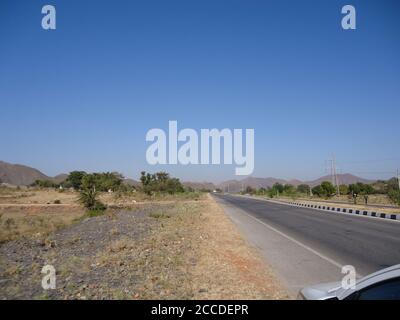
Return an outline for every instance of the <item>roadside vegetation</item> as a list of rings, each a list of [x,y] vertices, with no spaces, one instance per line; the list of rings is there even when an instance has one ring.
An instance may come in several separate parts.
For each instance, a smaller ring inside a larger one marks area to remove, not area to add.
[[[30,187],[0,187],[0,243],[24,237],[45,237],[50,233],[86,218],[99,216],[118,209],[131,209],[141,202],[162,201],[199,200],[204,192],[184,187],[178,179],[172,177],[166,172],[147,173],[142,171],[141,182],[134,185],[127,183],[123,176],[117,172],[89,173],[82,171],[72,171],[63,182],[57,183],[47,180],[36,180]]]
[[[335,186],[330,181],[324,181],[319,185],[312,187],[306,184],[301,184],[297,186],[286,184],[275,183],[272,187],[255,189],[256,188],[247,187],[241,194],[248,194],[266,196],[273,198],[285,197],[293,199],[305,198],[316,199],[323,199],[327,200],[335,198],[335,200],[346,200],[349,202],[356,204],[362,204],[366,205],[372,203],[371,198],[387,199],[388,204],[400,205],[400,192],[397,178],[392,178],[388,180],[379,180],[372,184],[357,183],[348,185],[342,184],[339,187],[339,193]]]
[[[90,174],[82,172],[72,172],[62,188],[58,185],[46,186],[40,182],[29,188],[0,190],[0,276],[2,283],[0,290],[0,299],[284,299],[289,297],[271,270],[246,242],[218,205],[206,193],[185,188],[180,181],[163,172],[153,173],[142,172],[141,183],[135,186],[125,185],[120,175],[110,173],[104,174]],[[57,269],[57,290],[44,291],[41,286],[42,266],[50,263]]]

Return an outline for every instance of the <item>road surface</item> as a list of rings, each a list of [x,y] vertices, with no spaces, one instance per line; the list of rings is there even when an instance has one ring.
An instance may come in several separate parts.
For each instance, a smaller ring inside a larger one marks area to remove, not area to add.
[[[305,286],[323,282],[340,281],[344,275],[341,268],[345,265],[351,265],[355,267],[358,276],[364,276],[370,273],[389,266],[400,263],[400,222],[380,219],[307,209],[234,195],[215,195],[215,199],[221,204],[227,214],[238,227],[250,243],[259,248],[261,253],[293,296],[297,295],[298,290]]]

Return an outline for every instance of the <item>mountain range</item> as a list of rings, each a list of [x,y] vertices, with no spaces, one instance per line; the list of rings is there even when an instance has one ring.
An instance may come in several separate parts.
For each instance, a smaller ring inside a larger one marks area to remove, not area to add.
[[[182,182],[186,186],[197,190],[200,189],[212,189],[219,188],[226,191],[237,192],[249,186],[253,188],[267,188],[276,183],[298,185],[303,183],[312,186],[318,185],[323,181],[331,181],[331,175],[326,175],[314,180],[306,181],[296,180],[298,179],[288,180],[270,177],[266,178],[248,177],[241,180],[231,180],[225,181],[219,184],[215,184],[210,182]],[[24,165],[7,163],[8,162],[0,161],[0,183],[4,183],[12,185],[18,185],[23,186],[29,185],[38,179],[43,180],[50,180],[56,183],[60,183],[66,179],[68,175],[66,174],[60,174],[54,177],[48,176],[36,169]],[[365,183],[372,183],[376,180],[369,180],[350,174],[338,174],[338,179],[340,184],[348,184],[360,182]],[[138,181],[131,179],[125,179],[125,183],[133,185],[139,185]]]

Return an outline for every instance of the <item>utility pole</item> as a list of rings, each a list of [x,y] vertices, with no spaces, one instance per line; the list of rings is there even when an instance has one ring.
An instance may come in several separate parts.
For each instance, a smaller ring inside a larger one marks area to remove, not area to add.
[[[336,171],[336,166],[335,157],[336,156],[332,155],[332,159],[330,160],[331,164],[331,175],[332,183],[335,187],[336,185],[337,195],[340,195],[339,184],[339,182]]]
[[[397,177],[399,189],[400,191],[400,178],[399,169],[397,169]]]

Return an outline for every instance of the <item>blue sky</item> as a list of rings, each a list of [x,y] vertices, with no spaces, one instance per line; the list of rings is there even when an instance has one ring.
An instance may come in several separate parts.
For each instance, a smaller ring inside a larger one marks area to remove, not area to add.
[[[234,166],[150,166],[145,162],[146,132],[153,127],[167,129],[169,120],[177,120],[179,128],[255,128],[255,170],[252,176],[310,179],[326,174],[325,161],[334,152],[340,172],[353,172],[368,178],[389,177],[400,165],[399,139],[400,135],[400,3],[396,1],[236,1],[194,1],[42,1],[2,0],[0,6],[0,160],[33,166],[50,175],[81,169],[89,171],[119,171],[130,177],[137,178],[141,170],[166,170],[185,180],[204,180],[219,181],[234,177]],[[54,4],[57,11],[57,30],[47,32],[41,28],[41,7],[46,4]],[[346,4],[353,4],[357,11],[357,30],[344,31],[341,27],[341,7]]]

